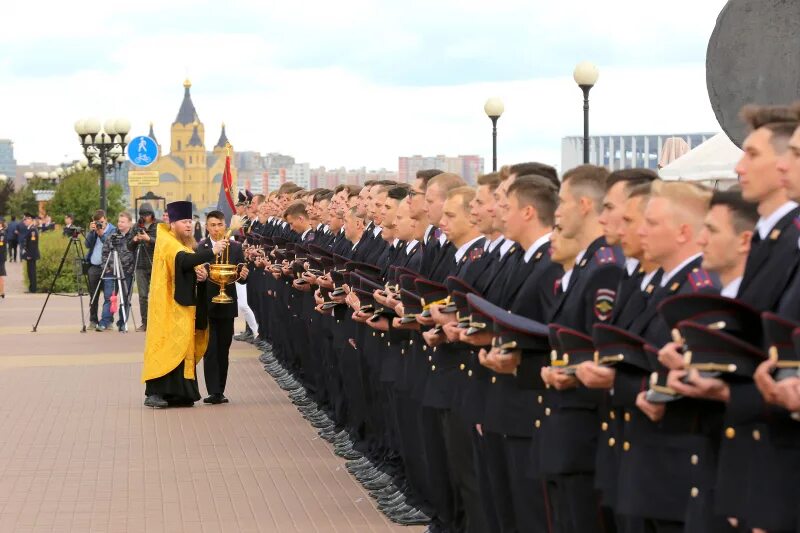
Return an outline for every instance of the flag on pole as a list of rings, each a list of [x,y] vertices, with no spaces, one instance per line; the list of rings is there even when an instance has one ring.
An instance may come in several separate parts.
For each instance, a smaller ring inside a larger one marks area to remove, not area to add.
[[[217,210],[221,211],[224,214],[226,225],[230,223],[231,218],[235,210],[233,186],[233,182],[230,165],[230,154],[231,146],[228,142],[226,145],[226,157],[224,170],[223,172],[217,206]]]

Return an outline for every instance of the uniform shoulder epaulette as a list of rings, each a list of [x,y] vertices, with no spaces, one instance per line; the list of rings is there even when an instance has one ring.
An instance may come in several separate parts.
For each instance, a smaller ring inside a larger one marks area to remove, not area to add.
[[[609,247],[604,247],[599,248],[595,253],[595,259],[599,265],[613,264],[617,263],[617,259],[613,249]]]
[[[703,289],[714,287],[714,283],[708,272],[702,268],[695,268],[687,276],[688,281],[693,291],[697,292]]]

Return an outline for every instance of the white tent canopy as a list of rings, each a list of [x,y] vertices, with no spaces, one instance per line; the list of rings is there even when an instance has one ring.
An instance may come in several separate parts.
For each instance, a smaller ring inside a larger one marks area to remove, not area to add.
[[[735,167],[743,152],[723,133],[719,133],[661,169],[658,173],[663,180],[703,181],[711,180],[737,179]]]

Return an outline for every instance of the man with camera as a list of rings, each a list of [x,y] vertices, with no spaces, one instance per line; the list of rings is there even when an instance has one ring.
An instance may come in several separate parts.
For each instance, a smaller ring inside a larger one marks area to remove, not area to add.
[[[115,229],[114,225],[107,222],[106,218],[106,214],[104,210],[98,208],[93,215],[91,223],[85,239],[85,244],[87,252],[85,260],[88,265],[88,271],[89,291],[92,296],[90,303],[90,328],[96,328],[99,322],[98,317],[98,307],[99,293],[96,294],[103,275],[103,246],[107,238]]]
[[[133,236],[128,242],[127,246],[129,251],[135,254],[138,252],[138,257],[135,257],[135,274],[140,306],[141,324],[136,331],[146,331],[148,307],[148,298],[153,258],[155,249],[157,226],[153,209],[150,203],[145,202],[140,205],[137,224],[133,231]]]
[[[124,306],[120,306],[117,324],[119,332],[123,332],[125,327],[125,320],[123,312],[127,314],[131,308],[128,301],[129,288],[133,282],[134,264],[134,254],[128,250],[128,245],[132,240],[132,217],[127,211],[119,214],[117,227],[104,242],[102,252],[102,263],[105,267],[103,274],[103,287],[104,301],[101,320],[96,327],[96,331],[105,331],[111,328],[113,324],[112,297],[115,291],[119,294],[120,290],[119,281],[121,277],[122,283],[122,293],[125,297]],[[113,252],[117,252],[121,272],[115,271],[115,261],[114,257],[109,258]]]

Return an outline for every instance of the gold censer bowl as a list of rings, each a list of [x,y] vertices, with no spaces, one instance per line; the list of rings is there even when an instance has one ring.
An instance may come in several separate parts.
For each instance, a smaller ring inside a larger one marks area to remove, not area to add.
[[[219,294],[210,300],[214,303],[228,304],[233,302],[232,298],[228,296],[225,289],[226,285],[236,282],[240,278],[239,269],[240,265],[223,263],[214,263],[209,265],[209,278],[219,286]]]

